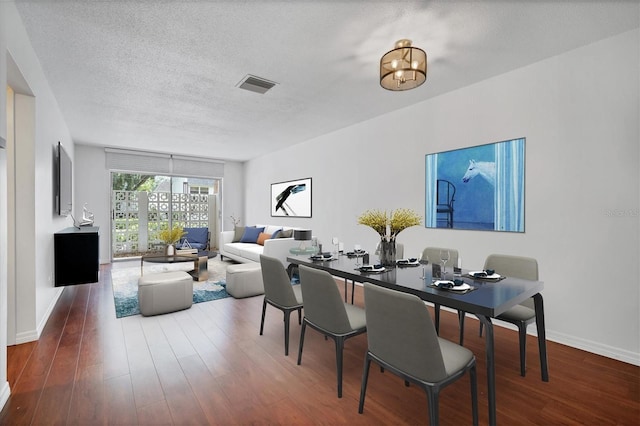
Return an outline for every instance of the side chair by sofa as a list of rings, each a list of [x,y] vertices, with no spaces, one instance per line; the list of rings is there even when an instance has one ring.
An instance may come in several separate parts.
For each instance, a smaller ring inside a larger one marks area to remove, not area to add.
[[[300,286],[293,286],[284,266],[278,259],[260,254],[260,259],[264,288],[264,297],[262,311],[260,330],[260,335],[263,335],[264,323],[267,304],[283,311],[284,317],[285,356],[288,356],[289,343],[290,315],[292,311],[298,311],[298,319],[301,324],[301,311],[303,307],[303,300]]]
[[[367,327],[368,349],[365,357],[359,405],[359,413],[363,413],[365,397],[371,360],[407,381],[413,383],[424,389],[427,395],[429,416],[429,424],[439,425],[439,394],[441,389],[461,378],[468,370],[470,375],[472,418],[474,426],[478,424],[477,381],[475,356],[470,350],[437,336],[431,317],[422,300],[414,295],[400,292],[365,282],[364,287]]]
[[[364,309],[343,302],[335,280],[328,272],[300,265],[299,270],[303,296],[305,301],[304,316],[301,331],[297,364],[301,365],[304,338],[307,325],[335,341],[336,349],[337,379],[337,397],[342,398],[342,378],[344,341],[349,338],[366,332],[366,321]]]

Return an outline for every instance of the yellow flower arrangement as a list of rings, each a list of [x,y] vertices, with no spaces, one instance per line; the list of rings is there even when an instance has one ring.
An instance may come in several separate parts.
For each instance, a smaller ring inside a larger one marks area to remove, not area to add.
[[[383,240],[389,241],[393,241],[400,232],[409,227],[421,224],[422,217],[412,209],[402,209],[392,210],[391,212],[376,210],[367,210],[358,217],[358,223],[372,228],[380,235]]]
[[[175,225],[172,229],[166,228],[158,232],[158,238],[166,244],[174,244],[178,242],[186,233],[183,228],[183,227],[179,225]]]

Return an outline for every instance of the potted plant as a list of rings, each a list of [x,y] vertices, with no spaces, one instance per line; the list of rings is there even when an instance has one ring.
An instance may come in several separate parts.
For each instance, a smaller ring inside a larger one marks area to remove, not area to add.
[[[162,241],[166,244],[166,249],[165,251],[167,255],[171,255],[175,254],[175,245],[186,233],[183,227],[179,225],[174,225],[174,227],[170,229],[168,227],[159,231],[158,235],[158,239]]]
[[[380,263],[385,266],[394,266],[396,254],[396,237],[400,232],[409,227],[419,225],[422,219],[420,215],[411,209],[397,209],[390,212],[377,210],[368,210],[361,214],[358,219],[358,223],[371,227],[380,235],[381,239],[379,249]]]

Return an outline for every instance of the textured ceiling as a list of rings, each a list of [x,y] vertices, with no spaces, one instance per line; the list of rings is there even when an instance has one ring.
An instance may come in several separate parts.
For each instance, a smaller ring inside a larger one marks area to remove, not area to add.
[[[319,136],[572,49],[638,27],[640,16],[638,1],[408,1],[156,1],[21,0],[15,1],[33,46],[76,143],[181,154],[242,161]],[[379,59],[400,38],[408,38],[428,53],[428,76],[425,84],[408,92],[389,92],[378,86]],[[236,88],[237,83],[248,73],[279,83],[275,88],[263,95]]]

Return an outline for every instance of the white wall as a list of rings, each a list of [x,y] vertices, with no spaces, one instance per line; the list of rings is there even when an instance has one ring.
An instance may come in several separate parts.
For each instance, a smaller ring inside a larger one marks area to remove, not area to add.
[[[30,123],[32,136],[21,139],[17,133],[16,140],[29,140],[17,148],[22,152],[15,158],[7,158],[7,162],[15,162],[15,170],[29,171],[26,175],[19,171],[7,176],[7,186],[16,186],[22,194],[14,200],[7,200],[7,210],[15,209],[15,216],[30,217],[28,221],[6,224],[10,227],[15,226],[16,246],[31,252],[27,262],[25,256],[15,256],[15,266],[22,274],[14,300],[7,300],[9,304],[15,303],[16,321],[15,336],[6,336],[9,343],[20,343],[37,339],[62,289],[53,287],[53,233],[72,224],[70,218],[61,218],[53,213],[53,181],[54,147],[60,140],[73,158],[73,147],[68,129],[31,45],[13,2],[2,2],[2,11],[0,18],[3,38],[0,47],[0,84],[4,87],[11,83],[7,73],[7,58],[9,54],[19,70],[21,80],[25,82],[31,92],[35,122]],[[6,136],[6,93],[2,89],[0,97],[0,131]],[[16,106],[16,111],[29,103],[25,97]],[[13,258],[15,253],[8,253],[7,259]],[[16,116],[16,134],[18,122],[22,119]],[[6,333],[6,327],[2,326],[0,333]],[[7,283],[7,286],[16,286],[16,283]],[[5,270],[6,264],[0,267]]]
[[[100,227],[100,263],[111,263],[111,255],[110,246],[111,242],[110,227],[110,172],[106,167],[105,148],[99,147],[75,144],[74,173],[74,187],[75,191],[74,210],[76,218],[81,218],[84,202],[94,214],[94,226]],[[225,211],[242,211],[243,177],[243,164],[236,162],[225,162],[225,175],[222,186],[222,202],[223,216]]]
[[[82,218],[84,204],[86,203],[89,210],[94,213],[94,226],[99,227],[100,263],[110,263],[110,257],[110,181],[110,176],[105,167],[105,150],[84,145],[75,145],[74,170],[74,185],[75,189],[74,210],[74,215],[78,220]]]
[[[405,207],[424,212],[424,154],[526,136],[526,192],[525,233],[516,233],[410,228],[399,235],[407,254],[418,254],[426,245],[457,247],[465,268],[480,268],[489,253],[507,253],[538,258],[541,278],[546,283],[544,292],[548,339],[640,365],[639,266],[639,115],[640,35],[638,29],[569,52],[307,142],[248,162],[245,168],[246,190],[244,215],[248,223],[270,223],[269,183],[313,177],[313,217],[309,219],[278,219],[278,223],[308,227],[325,242],[338,235],[348,249],[356,242],[373,251],[378,234],[356,222],[359,214],[369,208],[391,209]],[[438,81],[427,80],[424,90]]]

